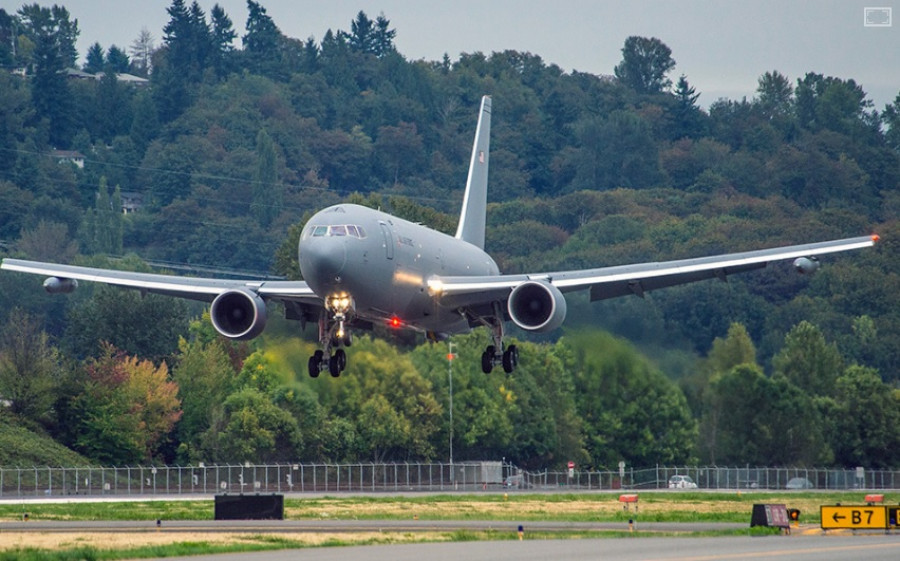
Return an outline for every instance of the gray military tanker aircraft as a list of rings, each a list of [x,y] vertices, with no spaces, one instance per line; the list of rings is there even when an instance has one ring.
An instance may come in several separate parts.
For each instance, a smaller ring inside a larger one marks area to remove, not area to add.
[[[3,260],[1,269],[48,276],[43,286],[49,293],[70,293],[80,281],[93,281],[160,294],[210,302],[211,322],[217,331],[228,338],[243,340],[259,336],[266,326],[268,301],[281,302],[288,319],[317,323],[320,348],[308,361],[308,371],[314,379],[324,370],[337,378],[348,364],[344,348],[352,344],[351,330],[370,329],[377,324],[419,331],[437,341],[482,325],[491,330],[492,344],[482,353],[482,370],[489,374],[496,365],[511,374],[518,362],[517,346],[504,344],[504,325],[509,321],[526,331],[545,332],[558,328],[567,316],[565,293],[588,289],[591,301],[630,295],[642,296],[652,290],[712,278],[725,280],[728,275],[765,267],[769,262],[792,259],[796,270],[807,275],[818,269],[820,255],[869,247],[879,239],[876,235],[707,257],[580,270],[526,274],[502,275],[495,261],[484,251],[491,112],[491,97],[482,99],[459,224],[454,237],[377,210],[351,204],[337,204],[315,214],[303,228],[298,249],[302,281],[226,280],[128,272],[9,259]]]

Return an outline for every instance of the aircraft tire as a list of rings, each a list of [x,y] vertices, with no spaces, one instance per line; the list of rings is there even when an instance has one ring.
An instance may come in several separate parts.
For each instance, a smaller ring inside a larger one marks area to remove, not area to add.
[[[518,364],[518,348],[514,345],[510,345],[507,350],[503,353],[502,364],[505,373],[509,374],[513,372]]]
[[[339,369],[342,373],[346,368],[347,364],[347,360],[346,353],[343,349],[337,349],[334,356],[337,358]]]
[[[341,360],[337,353],[328,359],[328,367],[330,375],[335,378],[339,377],[341,373]]]
[[[314,355],[309,358],[308,365],[308,373],[311,378],[317,378],[320,373],[320,365],[321,359],[319,359]]]
[[[494,348],[493,346],[489,346],[486,351],[483,352],[481,361],[482,371],[486,374],[490,374],[493,368]]]

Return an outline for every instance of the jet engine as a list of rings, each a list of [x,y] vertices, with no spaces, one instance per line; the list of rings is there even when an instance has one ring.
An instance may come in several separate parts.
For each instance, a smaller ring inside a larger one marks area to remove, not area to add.
[[[78,283],[76,279],[63,278],[57,277],[49,277],[44,281],[43,286],[46,292],[53,294],[66,294],[71,293],[78,287]]]
[[[555,329],[561,325],[565,319],[567,308],[566,301],[562,293],[554,286],[548,282],[536,281],[528,281],[516,286],[511,293],[508,300],[508,309],[511,319],[517,326],[530,331],[545,332]]]
[[[793,263],[795,270],[801,274],[809,275],[815,273],[820,267],[820,261],[815,257],[801,257],[796,259]]]
[[[254,292],[247,289],[240,288],[227,291],[218,295],[212,303],[210,309],[211,322],[216,330],[221,334],[229,338],[239,340],[246,340],[254,338],[262,333],[266,325],[267,313],[265,301]]]

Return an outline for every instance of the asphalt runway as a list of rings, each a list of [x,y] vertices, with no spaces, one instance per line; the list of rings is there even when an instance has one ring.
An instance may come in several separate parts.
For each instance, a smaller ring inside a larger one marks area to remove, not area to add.
[[[817,527],[808,526],[790,535],[756,537],[744,536],[722,537],[652,537],[657,532],[691,532],[748,528],[747,524],[689,523],[643,523],[635,527],[633,536],[602,539],[527,540],[528,532],[628,531],[627,523],[531,522],[524,524],[525,540],[514,540],[393,545],[326,547],[252,553],[228,554],[174,558],[179,561],[285,561],[289,560],[340,561],[363,559],[370,561],[461,561],[547,560],[578,561],[605,559],[620,561],[699,561],[777,559],[831,561],[869,561],[900,558],[900,534],[835,532],[824,535]],[[0,532],[92,533],[97,532],[147,533],[253,533],[432,532],[492,530],[501,533],[517,534],[517,524],[503,521],[431,521],[301,520],[279,521],[163,521],[159,525],[146,521],[77,521],[40,521],[0,523]]]
[[[364,559],[368,561],[505,561],[594,561],[601,560],[632,561],[696,561],[782,559],[794,561],[880,561],[900,558],[900,537],[881,535],[859,536],[787,536],[708,538],[639,538],[473,542],[334,547],[254,553],[230,554],[177,558],[171,558],[176,561],[344,561],[351,559]]]

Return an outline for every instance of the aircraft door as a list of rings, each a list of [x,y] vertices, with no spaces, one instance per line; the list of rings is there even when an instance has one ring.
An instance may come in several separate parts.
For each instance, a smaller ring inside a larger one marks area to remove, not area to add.
[[[394,256],[394,249],[393,236],[391,231],[388,225],[383,222],[379,222],[384,240],[386,255],[387,260],[393,260]]]

